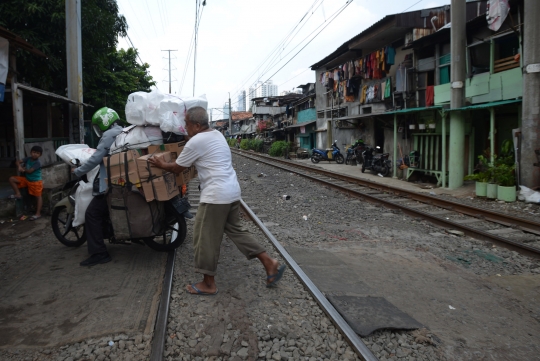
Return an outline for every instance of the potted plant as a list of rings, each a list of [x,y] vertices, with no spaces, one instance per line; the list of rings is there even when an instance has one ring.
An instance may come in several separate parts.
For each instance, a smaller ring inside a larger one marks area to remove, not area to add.
[[[495,176],[498,184],[497,191],[497,199],[507,202],[512,202],[516,201],[516,188],[515,177],[514,173],[515,165],[501,164],[495,167]]]
[[[464,180],[473,180],[476,182],[475,185],[476,197],[487,197],[487,190],[488,182],[490,178],[491,174],[489,171],[489,163],[487,162],[487,158],[480,154],[479,158],[479,162],[476,166],[473,174],[465,176]]]

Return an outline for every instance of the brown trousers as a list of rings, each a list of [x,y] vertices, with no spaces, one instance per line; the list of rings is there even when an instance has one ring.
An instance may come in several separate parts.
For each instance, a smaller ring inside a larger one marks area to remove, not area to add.
[[[194,257],[195,271],[206,275],[215,276],[217,268],[221,245],[224,233],[229,237],[240,251],[248,259],[254,258],[265,250],[241,224],[239,211],[240,201],[237,201],[230,204],[216,204],[200,203],[197,212],[195,220],[193,242],[194,240]]]

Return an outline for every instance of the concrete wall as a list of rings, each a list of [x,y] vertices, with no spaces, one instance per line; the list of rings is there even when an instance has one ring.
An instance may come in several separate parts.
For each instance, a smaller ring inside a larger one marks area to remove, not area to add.
[[[55,164],[47,167],[42,168],[42,176],[44,188],[53,188],[53,187],[65,184],[66,182],[70,180],[71,173],[70,168],[67,164],[63,163],[59,164]]]

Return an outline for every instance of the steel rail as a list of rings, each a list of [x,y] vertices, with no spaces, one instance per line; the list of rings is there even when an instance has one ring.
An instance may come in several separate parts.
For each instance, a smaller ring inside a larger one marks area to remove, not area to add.
[[[365,193],[322,179],[306,174],[294,169],[286,169],[314,181],[321,183],[345,193],[366,199],[372,203],[376,203],[383,204],[386,208],[398,209],[411,216],[427,220],[444,228],[451,228],[461,231],[468,236],[478,239],[492,242],[498,245],[531,257],[540,258],[540,249],[518,242],[507,239],[488,232],[484,231],[442,218],[436,216],[426,212],[378,197],[375,195]],[[400,193],[404,193],[411,199],[418,200],[413,198],[417,193],[410,192],[368,181],[360,180],[366,182],[373,184],[373,188],[381,188],[389,190],[377,190],[384,192],[394,193],[393,190]],[[490,217],[485,215],[492,212],[473,207],[468,207],[475,210],[475,216],[491,221]],[[317,169],[315,173],[321,173],[330,178],[340,178],[331,173],[330,175]],[[300,165],[301,168],[311,172],[313,168]],[[354,184],[357,178],[340,175],[341,177],[350,178]],[[424,203],[432,204],[433,197],[429,197],[429,202],[424,200]],[[283,162],[289,166],[291,162]],[[254,158],[241,154],[241,155],[250,158]],[[450,209],[450,207],[441,207],[443,208]],[[509,222],[504,222],[506,226]],[[280,159],[276,162],[282,162]],[[270,164],[269,161],[264,163]],[[456,202],[448,202],[454,204]],[[523,221],[527,220],[519,219]],[[454,211],[459,211],[452,209]]]
[[[247,157],[254,156],[290,166],[296,168],[300,168],[314,173],[318,173],[326,176],[357,184],[384,192],[391,193],[395,195],[424,203],[460,213],[473,217],[500,224],[509,227],[519,229],[526,232],[540,235],[540,223],[510,215],[502,214],[487,210],[455,202],[434,197],[430,195],[409,191],[399,188],[339,173],[331,172],[322,169],[318,169],[284,160],[272,158],[263,155],[243,152],[238,152],[243,156]]]
[[[285,249],[243,200],[241,200],[241,206],[248,215],[261,230],[285,260],[289,266],[298,277],[308,290],[339,331],[344,335],[350,345],[361,358],[366,361],[376,361],[378,360],[362,341],[361,339],[352,329],[330,302],[326,298],[323,293],[319,290]]]
[[[167,262],[164,276],[162,293],[154,330],[154,336],[152,340],[151,351],[149,361],[162,361],[163,359],[164,350],[167,332],[168,318],[171,294],[174,268],[176,252],[176,250],[168,253]]]

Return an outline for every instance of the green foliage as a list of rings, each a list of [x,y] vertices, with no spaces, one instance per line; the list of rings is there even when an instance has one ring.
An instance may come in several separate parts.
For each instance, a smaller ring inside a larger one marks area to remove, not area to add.
[[[227,144],[228,142],[229,147],[236,147],[237,141],[236,139],[227,139]]]
[[[249,146],[249,140],[247,139],[242,139],[240,143],[240,149],[244,150],[248,150],[249,149],[248,144]]]
[[[515,174],[514,176],[515,165],[499,164],[494,170],[494,175],[497,183],[501,186],[508,187],[515,186]]]
[[[269,150],[269,155],[278,157],[279,156],[283,156],[288,148],[289,147],[289,143],[285,141],[275,141],[271,146]]]
[[[137,53],[135,49],[117,50],[118,36],[126,36],[128,27],[125,17],[119,14],[116,0],[86,0],[81,2],[81,20],[83,83],[84,102],[95,106],[92,108],[85,108],[85,118],[89,119],[94,111],[104,106],[114,108],[124,120],[124,110],[125,104],[128,94],[135,91],[149,91],[151,86],[155,84],[148,74],[148,64],[140,65],[135,61]],[[0,5],[0,25],[20,36],[47,55],[47,60],[25,51],[16,52],[19,80],[29,83],[33,86],[62,95],[66,94],[67,82],[66,55],[65,0],[1,0]]]
[[[261,152],[263,148],[263,140],[259,139],[249,139],[248,148],[257,152]]]

